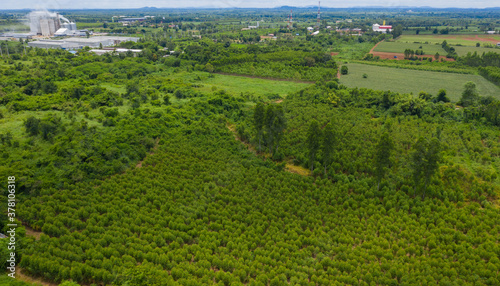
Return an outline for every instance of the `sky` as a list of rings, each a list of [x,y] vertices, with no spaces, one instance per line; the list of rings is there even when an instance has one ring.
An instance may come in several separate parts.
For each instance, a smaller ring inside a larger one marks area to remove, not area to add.
[[[142,7],[173,8],[198,7],[231,8],[229,7],[252,8],[256,7],[265,8],[269,8],[286,5],[299,7],[304,6],[317,5],[317,1],[291,0],[179,0],[174,1],[172,0],[109,0],[0,0],[0,10],[5,9],[46,9],[50,10],[69,9],[89,9],[100,8],[104,9],[113,8],[138,8]],[[466,8],[476,8],[499,7],[500,3],[498,0],[479,0],[475,1],[467,0],[422,0],[418,1],[412,0],[352,0],[348,1],[328,0],[322,0],[321,6],[326,7],[341,8],[361,6],[382,6],[386,7],[405,6],[427,6],[439,8],[451,7]]]

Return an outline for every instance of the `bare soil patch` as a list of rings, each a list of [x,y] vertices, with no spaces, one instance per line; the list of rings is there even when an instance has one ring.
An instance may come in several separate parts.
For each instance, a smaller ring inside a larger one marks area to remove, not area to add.
[[[33,237],[37,240],[39,240],[42,233],[41,231],[37,231],[26,225],[24,225],[26,231],[26,235],[28,236],[32,236]]]
[[[496,43],[500,42],[500,40],[494,38],[484,37],[480,37],[477,35],[474,37],[468,37],[463,39],[468,40],[474,41],[489,42]]]
[[[372,52],[370,53],[374,55],[372,56],[378,56],[382,59],[402,60],[404,60],[404,55],[403,53],[399,53],[379,52]],[[433,58],[434,61],[434,56],[432,55],[414,55],[417,57],[425,59],[428,58]],[[441,56],[440,55],[439,60],[443,59],[446,61],[455,61],[455,60],[451,58],[446,58],[445,56]]]

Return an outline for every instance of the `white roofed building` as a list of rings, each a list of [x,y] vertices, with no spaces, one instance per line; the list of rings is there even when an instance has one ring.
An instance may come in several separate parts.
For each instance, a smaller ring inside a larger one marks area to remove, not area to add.
[[[392,30],[392,26],[390,25],[380,25],[376,23],[376,24],[371,25],[374,32],[380,32],[384,33],[391,32]]]

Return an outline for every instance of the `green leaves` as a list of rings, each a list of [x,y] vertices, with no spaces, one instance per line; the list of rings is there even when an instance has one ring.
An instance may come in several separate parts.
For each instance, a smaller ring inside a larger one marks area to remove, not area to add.
[[[428,185],[432,177],[436,172],[439,166],[439,162],[441,158],[440,151],[441,153],[441,144],[438,139],[433,137],[430,141],[420,136],[413,148],[414,150],[412,154],[412,168],[413,178],[415,185],[414,187],[416,192],[417,189],[421,189],[423,198],[425,198],[425,194]]]
[[[273,104],[269,104],[265,110],[264,119],[264,126],[266,133],[266,143],[269,149],[269,153],[274,155],[278,150],[280,141],[282,138],[284,129],[286,128],[286,121],[283,108],[281,105]]]
[[[254,127],[256,131],[259,144],[259,146],[258,151],[261,152],[261,142],[263,134],[263,130],[265,123],[265,109],[263,103],[258,102],[256,106],[255,106],[253,119],[254,123]]]
[[[35,136],[39,134],[40,128],[40,120],[34,117],[35,116],[31,116],[25,121],[24,125],[26,129],[26,132],[31,136]]]
[[[320,146],[321,140],[321,129],[320,129],[317,121],[313,120],[310,124],[307,133],[306,145],[309,152],[309,157],[311,173],[313,171],[315,156],[321,145]]]
[[[464,107],[471,106],[475,105],[479,100],[479,95],[476,88],[476,84],[474,82],[468,81],[470,82],[465,83],[464,88],[460,102]]]
[[[394,144],[388,133],[384,132],[381,136],[378,144],[376,148],[375,161],[375,175],[377,179],[378,183],[378,188],[380,188],[380,183],[385,176],[392,162],[391,157],[394,148]]]
[[[337,142],[336,133],[334,130],[334,127],[332,122],[330,122],[324,127],[322,141],[322,155],[325,174],[326,176],[328,166],[330,165],[333,159],[334,151],[335,146]]]

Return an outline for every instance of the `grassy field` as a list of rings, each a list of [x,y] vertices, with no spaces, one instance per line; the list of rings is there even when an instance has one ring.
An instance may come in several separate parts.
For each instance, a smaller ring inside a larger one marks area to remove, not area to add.
[[[448,53],[442,48],[440,44],[434,43],[427,43],[429,44],[421,43],[413,43],[415,42],[397,40],[396,42],[388,42],[384,41],[377,46],[374,51],[377,52],[403,53],[405,49],[411,49],[413,50],[422,49],[426,55],[434,55],[436,52],[443,56]],[[496,48],[492,48],[476,47],[474,42],[474,46],[454,46],[456,51],[459,56],[465,56],[468,52],[481,54],[484,52],[496,52],[500,53],[500,49]]]
[[[496,42],[500,42],[500,35],[472,34],[466,35],[404,35],[400,37],[395,41],[400,42],[405,42],[412,43],[416,42],[434,44],[441,44],[445,39],[450,45],[455,45],[460,44],[466,46],[475,46],[477,42],[488,42],[496,45]],[[485,41],[489,39],[491,41]]]
[[[490,48],[465,46],[456,46],[454,47],[458,55],[461,56],[467,55],[468,52],[472,53],[476,52],[481,55],[482,53],[493,52],[500,53],[500,48]]]
[[[426,30],[424,29],[426,28],[418,27],[408,27],[408,30],[403,30],[403,35],[416,35],[416,30],[419,29],[419,34],[422,35],[435,35],[433,32],[435,27],[430,28],[432,29]],[[475,26],[467,26],[468,29],[464,29],[466,28],[462,26],[447,26],[448,28],[453,29],[461,29],[458,31],[452,31],[453,35],[460,34],[467,34],[478,33],[479,29],[479,27]],[[437,27],[438,30],[441,30],[447,28],[445,27]]]
[[[347,65],[349,69],[349,74],[341,77],[340,82],[349,87],[362,87],[380,90],[389,90],[397,92],[418,94],[421,91],[425,91],[434,95],[442,88],[446,89],[450,99],[455,102],[460,99],[464,84],[468,81],[472,81],[476,83],[480,95],[485,96],[492,96],[500,100],[500,88],[478,75],[471,75],[424,71],[383,67],[351,63]],[[363,78],[363,74],[367,74],[368,78]]]
[[[422,49],[425,54],[434,55],[437,51],[441,55],[446,55],[446,51],[440,45],[432,44],[410,43],[395,41],[397,42],[390,42],[384,41],[377,45],[374,51],[379,52],[404,53],[405,49],[410,49],[415,50]]]
[[[211,92],[213,87],[220,90],[225,90],[229,93],[235,95],[244,92],[252,93],[258,96],[264,96],[271,93],[283,96],[297,91],[311,84],[286,81],[281,81],[237,76],[214,74],[211,78],[209,73],[203,72],[192,72],[194,73],[180,72],[182,73],[175,74],[169,77],[179,78],[185,81],[204,85],[198,89],[204,92]]]

